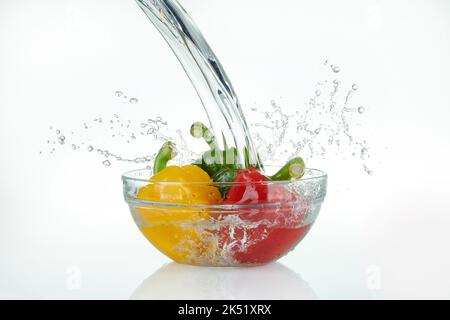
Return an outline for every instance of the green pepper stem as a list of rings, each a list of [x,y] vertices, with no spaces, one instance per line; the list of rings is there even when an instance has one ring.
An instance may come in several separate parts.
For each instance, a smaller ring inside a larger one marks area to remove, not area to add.
[[[293,179],[299,179],[304,176],[305,170],[305,164],[302,158],[301,157],[297,157],[292,159],[288,162],[274,175],[270,177],[271,180],[276,181],[285,181]]]
[[[193,137],[199,139],[203,138],[209,146],[211,150],[215,150],[216,148],[216,143],[214,134],[211,131],[206,125],[201,122],[197,122],[193,124],[192,124],[190,132]]]
[[[168,141],[163,144],[163,145],[159,151],[154,161],[153,174],[156,174],[160,172],[166,168],[168,162],[173,159],[176,155],[176,151],[175,144],[169,141]]]

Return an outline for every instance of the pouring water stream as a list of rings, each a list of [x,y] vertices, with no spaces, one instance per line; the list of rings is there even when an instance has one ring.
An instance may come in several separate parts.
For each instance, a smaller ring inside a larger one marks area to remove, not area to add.
[[[216,146],[223,150],[233,147],[237,150],[238,163],[242,165],[248,163],[262,168],[238,99],[229,79],[226,74],[220,62],[195,24],[188,14],[176,0],[136,0],[139,6],[158,30],[174,52],[186,72],[197,92],[204,107],[216,138]]]

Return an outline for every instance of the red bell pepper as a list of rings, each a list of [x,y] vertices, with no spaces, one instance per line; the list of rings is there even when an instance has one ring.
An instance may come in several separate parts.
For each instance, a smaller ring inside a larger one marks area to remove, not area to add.
[[[305,206],[298,205],[301,200],[298,196],[281,185],[269,183],[270,179],[265,176],[256,168],[249,168],[238,171],[232,187],[228,190],[224,204],[233,205],[255,205],[254,207],[242,209],[232,215],[238,215],[240,220],[247,223],[234,224],[228,223],[220,229],[220,246],[231,250],[233,258],[240,263],[266,263],[279,258],[303,238],[309,230],[309,226],[302,226],[302,222],[305,215]]]

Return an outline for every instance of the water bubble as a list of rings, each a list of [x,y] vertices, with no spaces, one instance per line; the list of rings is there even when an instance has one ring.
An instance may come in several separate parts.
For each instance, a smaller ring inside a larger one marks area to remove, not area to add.
[[[103,160],[103,165],[107,166],[107,167],[111,166],[111,162],[109,160],[105,160],[104,162]]]
[[[340,71],[340,67],[338,66],[332,66],[332,71],[335,73],[339,73]]]
[[[321,94],[321,91],[320,90],[316,90],[315,94],[318,98]]]
[[[116,97],[122,97],[123,96],[123,92],[121,91],[116,91],[115,93]]]
[[[89,146],[87,150],[90,152],[92,152],[94,150],[93,146]]]
[[[56,130],[56,133],[59,134],[62,132],[60,130]]]
[[[65,138],[66,140],[65,136],[61,136],[59,137],[58,138],[58,142],[62,145],[66,144],[65,143]]]
[[[365,108],[363,107],[359,107],[358,109],[358,113],[361,114],[363,114],[365,112]]]
[[[314,134],[319,134],[321,132],[321,128],[317,128],[314,132],[316,133]]]
[[[366,157],[368,152],[368,149],[364,147],[364,148],[361,149],[361,153],[360,156],[363,161]]]
[[[149,130],[148,128],[147,135],[149,135],[156,133],[155,132],[155,128],[150,128]]]
[[[136,98],[132,98],[128,101],[132,104],[134,104],[138,103],[138,99]]]
[[[357,84],[353,84],[352,86],[352,90],[356,91],[356,90],[360,89],[359,88]]]

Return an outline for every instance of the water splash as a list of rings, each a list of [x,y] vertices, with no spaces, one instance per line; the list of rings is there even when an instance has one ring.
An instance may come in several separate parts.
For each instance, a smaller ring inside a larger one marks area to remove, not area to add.
[[[62,130],[54,130],[52,125],[49,128],[49,136],[46,142],[46,148],[40,152],[41,155],[50,154],[54,154],[57,150],[64,151],[85,152],[97,155],[104,166],[108,167],[112,166],[114,162],[122,162],[134,164],[143,164],[149,167],[153,162],[157,149],[162,143],[168,140],[174,141],[177,145],[179,155],[176,160],[181,163],[186,162],[192,162],[201,157],[200,155],[190,150],[182,134],[181,130],[177,130],[176,134],[172,134],[169,128],[168,122],[159,116],[149,118],[145,121],[139,120],[128,119],[117,113],[108,116],[98,116],[89,121],[84,121],[78,127]],[[145,150],[149,150],[149,154],[134,153],[132,149]],[[154,146],[154,150],[151,150],[150,146]],[[71,133],[65,135],[66,131]],[[145,147],[140,148],[141,144]]]
[[[131,97],[131,98],[122,91],[121,90],[117,90],[116,92],[115,90],[115,96],[118,98],[122,99],[123,104],[124,103],[137,104],[139,101],[139,99],[135,97]]]
[[[372,176],[373,172],[369,167],[370,149],[364,137],[357,136],[354,132],[360,118],[365,112],[365,107],[352,107],[352,102],[359,87],[355,83],[348,85],[336,77],[333,72],[327,78],[316,82],[316,87],[310,99],[298,108],[283,107],[281,103],[274,100],[267,106],[260,106],[248,108],[247,118],[252,120],[251,126],[256,147],[263,161],[278,164],[289,158],[300,155],[308,162],[318,159],[350,156],[362,162],[363,171]],[[133,154],[127,150],[127,146],[143,144],[147,146],[154,145],[158,146],[169,139],[177,144],[179,155],[175,162],[182,164],[193,162],[199,158],[200,154],[193,152],[183,132],[189,133],[185,130],[170,130],[170,124],[160,116],[151,117],[144,121],[134,121],[116,113],[108,117],[95,117],[90,121],[83,122],[78,129],[74,127],[67,139],[62,130],[54,130],[52,125],[49,128],[51,135],[46,144],[48,153],[53,154],[56,147],[65,148],[67,144],[77,146],[72,151],[84,151],[98,155],[103,163],[107,159],[110,167],[114,161],[138,164],[151,165],[157,150],[150,154]],[[102,136],[97,144],[91,143],[96,135]],[[114,145],[114,151],[104,145]]]
[[[367,162],[370,157],[369,148],[365,139],[356,135],[353,130],[359,125],[359,118],[367,110],[363,107],[353,107],[352,103],[359,86],[353,82],[348,90],[342,80],[335,78],[336,66],[332,66],[331,71],[327,79],[316,82],[316,88],[312,97],[302,106],[298,107],[295,112],[284,111],[278,102],[272,101],[268,111],[261,107],[251,108],[247,115],[248,119],[258,119],[256,123],[252,124],[257,149],[261,156],[262,161],[274,163],[278,163],[283,159],[287,159],[300,155],[308,162],[318,158],[327,158],[336,157],[345,158],[349,156],[362,161],[362,166],[367,174],[372,175],[373,171],[369,169]],[[324,65],[328,68],[328,60]],[[339,95],[340,91],[346,95]]]

